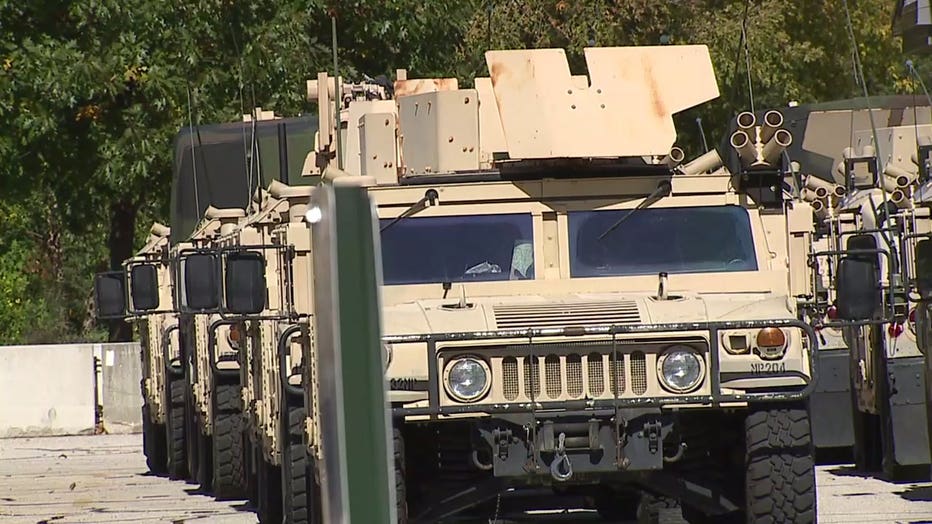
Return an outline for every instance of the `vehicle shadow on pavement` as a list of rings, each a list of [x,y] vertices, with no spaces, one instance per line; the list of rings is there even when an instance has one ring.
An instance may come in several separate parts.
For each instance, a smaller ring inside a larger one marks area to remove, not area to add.
[[[240,501],[230,500],[223,501],[228,505],[228,507],[237,511],[244,512],[255,512],[256,508],[250,504],[247,500],[244,499]],[[202,490],[200,486],[192,485],[182,490],[188,495],[199,495],[209,497],[214,497],[213,492]]]
[[[834,467],[824,470],[834,476],[841,477],[852,477],[864,479],[872,479],[895,485],[908,485],[922,483],[928,483],[928,479],[919,478],[915,479],[909,479],[897,480],[889,478],[881,472],[867,472],[856,469],[853,465],[846,465],[842,466]]]
[[[913,501],[928,502],[932,501],[932,486],[926,486],[911,486],[902,491],[896,491],[895,494],[906,500]],[[931,520],[924,522],[932,522]]]

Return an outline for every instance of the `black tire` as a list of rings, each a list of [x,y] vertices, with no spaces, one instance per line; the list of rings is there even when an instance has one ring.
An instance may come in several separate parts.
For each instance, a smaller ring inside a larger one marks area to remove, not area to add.
[[[854,442],[852,451],[855,467],[859,471],[867,473],[880,473],[883,468],[883,448],[881,424],[881,419],[880,415],[863,412],[858,409],[858,395],[856,387],[857,378],[860,370],[853,357],[850,361],[850,385],[852,404],[852,419],[854,431]],[[874,370],[880,370],[877,366],[883,363],[875,357],[873,364]],[[874,345],[876,337],[870,336],[868,343]],[[885,376],[876,373],[875,376]]]
[[[167,431],[164,424],[157,424],[151,421],[151,410],[148,404],[144,404],[142,408],[143,440],[144,453],[146,457],[147,466],[152,473],[156,475],[164,475],[168,473]]]
[[[212,483],[215,497],[220,500],[241,499],[247,496],[245,449],[242,441],[243,435],[243,424],[239,384],[215,384],[213,399],[213,439],[212,454],[213,476]]]
[[[395,480],[397,524],[408,524],[409,520],[406,483],[406,459],[404,438],[401,429],[397,427],[393,427],[394,474]]]
[[[196,478],[200,491],[207,493],[212,491],[212,480],[213,474],[212,456],[213,440],[211,436],[199,432],[198,444],[198,468]]]
[[[246,469],[247,495],[250,506],[258,509],[258,454],[257,447],[244,430],[242,437],[244,448],[244,452],[246,459]]]
[[[808,412],[803,405],[769,406],[769,407],[752,411],[745,420],[746,456],[745,492],[748,523],[792,522],[796,524],[816,523],[816,502],[814,452],[811,437]]]
[[[200,474],[199,463],[200,435],[201,435],[198,425],[197,414],[194,407],[193,396],[190,385],[186,383],[185,387],[184,416],[184,424],[186,437],[185,441],[186,447],[187,469],[189,473],[188,480],[192,482],[198,482]]]
[[[883,470],[882,459],[882,451],[880,417],[876,415],[862,412],[855,407],[853,411],[854,435],[853,455],[855,467],[858,471],[869,473],[878,473]]]
[[[321,522],[320,507],[320,491],[316,481],[316,476],[310,466],[311,462],[307,453],[307,448],[304,442],[304,432],[306,416],[306,411],[303,407],[299,408],[293,407],[288,410],[288,430],[287,439],[284,443],[282,464],[283,480],[283,507],[285,524],[317,524]]]
[[[281,469],[267,462],[260,449],[258,458],[257,503],[257,514],[260,524],[281,524],[283,517],[283,513],[281,477]]]
[[[639,493],[631,491],[623,491],[619,492],[609,489],[599,491],[595,498],[596,509],[600,517],[607,522],[621,522],[636,521],[638,517],[638,512],[640,497]]]
[[[182,377],[169,380],[169,397],[166,433],[168,444],[167,448],[168,454],[167,461],[169,477],[173,479],[186,479],[189,472],[187,466],[187,448],[185,428],[185,396],[186,382]]]

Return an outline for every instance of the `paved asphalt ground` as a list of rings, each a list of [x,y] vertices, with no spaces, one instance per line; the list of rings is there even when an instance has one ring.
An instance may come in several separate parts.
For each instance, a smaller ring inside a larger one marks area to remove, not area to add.
[[[217,502],[208,496],[197,494],[196,486],[147,475],[139,434],[56,438],[0,439],[0,523],[18,524],[113,523],[256,523],[255,515],[241,502]],[[823,466],[818,471],[819,518],[822,523],[932,523],[932,483],[907,483],[895,484],[860,476],[846,466]],[[574,512],[569,514],[528,517],[521,522],[599,522],[590,512]],[[662,523],[682,523],[673,510],[663,514]]]

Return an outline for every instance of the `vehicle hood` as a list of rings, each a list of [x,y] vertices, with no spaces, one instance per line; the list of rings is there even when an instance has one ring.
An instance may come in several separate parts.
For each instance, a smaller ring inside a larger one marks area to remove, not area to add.
[[[790,308],[791,300],[786,296],[756,293],[724,293],[720,294],[683,294],[663,301],[648,294],[581,294],[558,296],[480,297],[467,300],[464,308],[460,300],[424,300],[383,307],[383,327],[385,335],[408,335],[538,328],[587,327],[620,325],[739,320],[759,320],[796,318]]]

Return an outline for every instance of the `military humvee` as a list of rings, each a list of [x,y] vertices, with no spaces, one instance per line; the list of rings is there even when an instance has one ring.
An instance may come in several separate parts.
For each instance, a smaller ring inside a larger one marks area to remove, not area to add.
[[[240,441],[239,372],[236,358],[237,332],[222,324],[216,311],[220,300],[217,281],[219,261],[211,246],[215,238],[230,231],[245,217],[245,210],[208,207],[203,220],[187,240],[173,244],[170,252],[173,268],[174,296],[181,347],[180,361],[185,388],[183,396],[185,451],[190,476],[206,490],[211,489],[221,498],[234,498],[242,494],[241,447],[231,445]]]
[[[744,112],[729,167],[714,150],[683,166],[671,115],[719,96],[706,46],[586,49],[589,76],[571,76],[563,50],[489,51],[486,56],[491,77],[476,79],[474,88],[460,89],[454,79],[408,80],[400,74],[392,100],[349,101],[334,118],[330,97],[342,96],[323,75],[308,89],[321,107],[318,165],[326,165],[324,183],[337,176],[365,176],[381,222],[383,348],[393,416],[398,520],[432,522],[468,509],[490,517],[546,488],[545,504],[558,507],[566,497],[588,497],[606,518],[628,518],[653,495],[679,499],[690,522],[769,521],[777,514],[792,522],[816,521],[813,451],[805,400],[815,387],[817,338],[797,309],[798,298],[812,295],[807,264],[814,213],[808,203],[788,197],[779,186],[788,167],[781,152],[793,138],[788,131]],[[343,133],[344,151],[333,148],[335,134]],[[350,174],[332,169],[336,157]]]
[[[870,471],[883,471],[892,478],[928,478],[930,460],[923,353],[917,343],[914,253],[917,240],[929,232],[928,211],[917,210],[913,202],[913,190],[919,180],[918,167],[909,161],[917,152],[917,140],[928,142],[929,126],[913,124],[855,131],[853,146],[845,149],[835,169],[845,181],[844,195],[825,207],[825,223],[830,230],[831,247],[814,256],[830,258],[835,269],[834,302],[827,310],[828,324],[840,328],[849,348],[855,437],[855,461],[858,467]]]
[[[245,447],[249,456],[248,476],[254,487],[260,522],[306,522],[306,485],[305,416],[300,362],[304,346],[308,345],[307,319],[311,312],[307,294],[300,291],[310,286],[308,262],[310,238],[304,216],[311,187],[292,187],[274,180],[263,194],[257,192],[254,200],[255,210],[235,228],[218,237],[212,245],[219,261],[219,273],[223,280],[219,310],[223,317],[214,326],[225,325],[242,334],[239,350],[239,381],[242,385]]]
[[[156,343],[143,337],[144,354],[154,359],[145,369],[156,369],[161,358],[165,376],[147,376],[144,393],[154,397],[160,390],[165,398],[160,405],[148,403],[144,409],[153,413],[154,421],[166,423],[166,462],[173,478],[192,478],[221,498],[257,497],[256,462],[248,446],[250,417],[244,416],[243,398],[253,399],[251,388],[241,389],[239,380],[249,378],[246,355],[249,344],[243,314],[234,312],[244,295],[231,298],[222,285],[231,259],[248,265],[255,258],[230,256],[229,244],[237,229],[256,217],[247,218],[245,210],[255,194],[261,203],[264,184],[278,198],[307,200],[308,187],[289,188],[280,182],[293,182],[304,187],[315,183],[306,164],[316,124],[312,118],[276,118],[272,112],[258,108],[241,122],[184,128],[176,138],[171,204],[174,238],[169,252],[167,232],[157,245],[160,255],[130,259],[123,270],[99,275],[95,286],[98,318],[126,318],[128,293],[132,293],[137,281],[142,290],[157,285],[162,295],[156,309],[144,311],[151,318],[163,315],[162,352],[153,354],[144,349]],[[308,238],[288,239],[294,232],[283,226],[272,241],[286,240],[300,246],[308,243]],[[275,408],[283,395],[266,390],[266,404]],[[286,293],[286,299],[299,311],[307,311],[307,305]],[[151,446],[147,437],[147,450],[152,448],[153,464],[161,463],[157,446]],[[252,413],[261,412],[265,421],[271,409],[262,410],[252,403]],[[278,362],[274,353],[251,353]],[[288,215],[280,207],[271,211],[277,217]],[[300,346],[294,345],[295,362],[300,359]],[[301,397],[300,388],[292,387],[292,397]],[[154,277],[150,267],[156,260],[158,273]],[[271,430],[267,422],[262,422],[263,433]],[[301,251],[286,250],[290,257]],[[275,344],[266,339],[263,347]],[[147,245],[140,254],[154,248]],[[304,450],[303,441],[296,449]]]
[[[174,334],[178,325],[171,310],[172,291],[168,255],[170,228],[155,222],[151,227],[147,242],[133,257],[124,262],[122,270],[98,275],[95,293],[99,318],[120,318],[135,323],[141,349],[142,373],[141,389],[143,402],[142,411],[144,451],[150,471],[156,474],[170,474],[175,477],[183,477],[185,473],[184,459],[178,460],[177,435],[171,433],[171,399],[166,385],[170,371],[170,355],[177,354],[178,342]],[[107,287],[116,292],[107,294]]]
[[[914,207],[910,209],[914,214],[913,225],[915,232],[912,241],[913,278],[910,284],[915,292],[911,297],[915,299],[916,305],[915,309],[910,311],[907,326],[915,330],[917,344],[924,357],[925,403],[927,411],[928,435],[932,435],[932,416],[928,412],[929,408],[932,404],[932,393],[928,387],[932,382],[932,332],[932,312],[929,307],[932,302],[932,178],[930,172],[932,157],[932,146],[926,138],[920,135],[915,155],[911,155],[913,162],[918,165],[919,171],[917,186],[913,188],[911,201]]]

